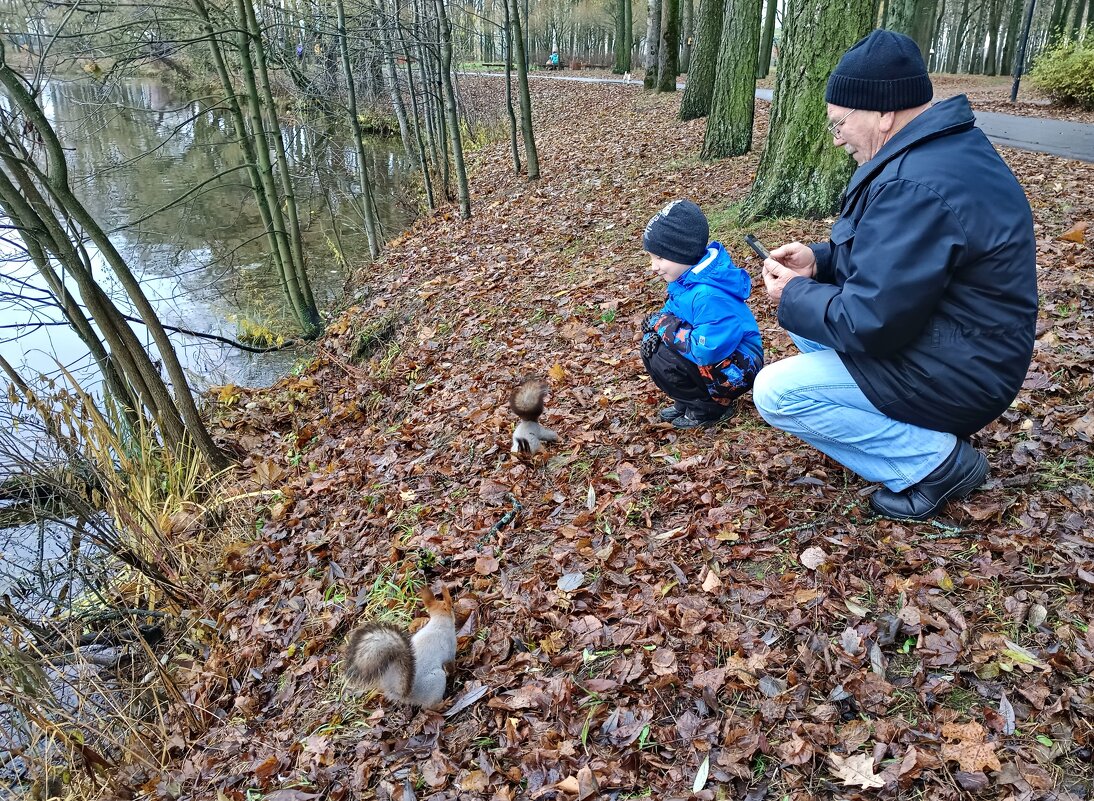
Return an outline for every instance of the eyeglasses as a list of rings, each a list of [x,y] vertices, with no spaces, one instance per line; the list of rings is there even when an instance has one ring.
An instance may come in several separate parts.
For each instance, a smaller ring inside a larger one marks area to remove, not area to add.
[[[829,123],[827,126],[827,130],[833,138],[840,138],[841,126],[847,120],[851,114],[855,113],[856,109],[852,109],[835,123]]]

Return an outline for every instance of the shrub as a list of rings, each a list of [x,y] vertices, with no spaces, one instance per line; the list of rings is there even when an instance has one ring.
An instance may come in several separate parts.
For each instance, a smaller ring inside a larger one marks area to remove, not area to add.
[[[1081,40],[1062,42],[1041,53],[1029,75],[1036,86],[1047,94],[1054,102],[1064,105],[1077,105],[1086,110],[1094,109],[1094,38],[1088,36]]]

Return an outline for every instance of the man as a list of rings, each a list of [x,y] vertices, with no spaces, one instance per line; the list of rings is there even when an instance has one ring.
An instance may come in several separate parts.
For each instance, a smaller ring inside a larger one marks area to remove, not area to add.
[[[766,421],[804,440],[868,480],[885,485],[871,496],[872,509],[883,516],[921,520],[933,516],[949,500],[966,496],[986,480],[989,465],[967,439],[1001,414],[1020,390],[1032,355],[1037,311],[1034,235],[1030,208],[1021,186],[975,123],[965,95],[930,105],[933,89],[917,44],[907,36],[877,29],[846,51],[826,85],[828,133],[858,163],[828,242],[809,246],[796,242],[774,249],[763,270],[766,292],[778,305],[778,319],[802,353],[769,365],[758,374],[754,388],[755,404]]]

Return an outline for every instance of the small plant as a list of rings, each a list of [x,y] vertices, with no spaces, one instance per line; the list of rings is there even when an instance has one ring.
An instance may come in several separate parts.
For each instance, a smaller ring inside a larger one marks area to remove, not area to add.
[[[1089,34],[1074,41],[1063,41],[1043,52],[1030,72],[1030,79],[1055,102],[1064,105],[1076,105],[1085,110],[1094,109],[1094,38]]]

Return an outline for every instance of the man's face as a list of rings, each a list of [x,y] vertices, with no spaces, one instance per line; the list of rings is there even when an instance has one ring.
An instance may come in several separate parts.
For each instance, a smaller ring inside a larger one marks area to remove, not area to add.
[[[667,283],[670,283],[676,280],[688,270],[692,266],[667,260],[651,253],[650,255],[651,265],[651,270],[659,277]]]
[[[884,142],[879,126],[880,116],[879,112],[852,109],[827,103],[827,117],[833,139],[835,145],[843,148],[860,166],[871,159],[880,149]]]

